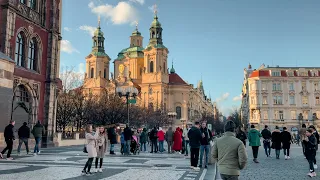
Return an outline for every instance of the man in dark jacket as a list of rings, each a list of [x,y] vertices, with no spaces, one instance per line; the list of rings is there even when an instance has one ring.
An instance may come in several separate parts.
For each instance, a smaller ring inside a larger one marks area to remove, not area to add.
[[[157,148],[158,150],[157,145],[157,137],[158,139],[157,132],[158,132],[156,127],[154,127],[152,131],[150,133],[151,147],[151,152],[149,153],[157,153]]]
[[[168,153],[170,154],[172,152],[172,148],[173,142],[174,134],[172,130],[172,127],[169,127],[168,131],[165,133],[165,138],[167,142],[168,146]]]
[[[129,155],[130,153],[130,147],[132,135],[132,133],[131,129],[130,129],[128,124],[127,123],[125,130],[124,128],[124,132],[125,148],[125,153],[123,154]]]
[[[108,138],[110,141],[110,153],[111,155],[115,155],[114,150],[114,145],[117,144],[117,139],[116,128],[115,126],[110,128],[109,127]]]
[[[191,157],[190,158],[191,164],[191,168],[196,169],[194,170],[199,170],[201,169],[197,167],[199,156],[199,149],[201,145],[201,143],[202,137],[201,132],[199,128],[200,128],[200,124],[199,122],[195,122],[195,124],[188,132],[189,143],[190,149],[190,153]]]
[[[246,141],[247,137],[245,132],[243,131],[242,130],[240,126],[239,126],[236,133],[236,138],[237,138],[243,142],[244,146],[246,146]]]
[[[271,137],[272,137],[267,125],[265,125],[265,129],[262,130],[261,134],[264,140],[263,141],[265,152],[265,154],[268,156],[266,157],[271,157]]]
[[[0,154],[0,157],[3,158],[3,154],[8,150],[7,156],[7,160],[13,160],[13,157],[12,159],[11,154],[13,146],[13,140],[15,140],[14,133],[14,129],[15,121],[13,121],[11,120],[9,125],[5,127],[4,134],[5,141],[7,146],[6,147]]]
[[[34,155],[36,155],[40,154],[39,145],[42,138],[42,136],[45,132],[45,130],[43,126],[41,124],[39,120],[36,125],[33,128],[31,133],[32,133],[35,139]]]
[[[315,126],[312,125],[308,128],[312,130],[313,136],[314,134],[316,141],[316,143],[315,148],[317,152],[318,149],[318,145],[320,142],[319,135],[315,127]],[[317,164],[316,157],[315,155],[314,162],[314,169],[317,169],[318,168]]]
[[[283,127],[283,132],[281,132],[281,137],[282,145],[285,157],[285,160],[290,159],[290,147],[292,139],[292,136],[290,132],[288,132],[286,127]]]
[[[210,142],[212,139],[212,135],[211,131],[207,128],[207,126],[206,122],[203,122],[200,129],[202,136],[200,150],[200,163],[199,167],[201,168],[202,166],[203,156],[205,152],[205,168],[207,168],[209,155],[210,153]]]
[[[314,164],[316,154],[316,150],[315,146],[317,145],[317,141],[314,135],[312,130],[311,129],[307,129],[305,134],[306,136],[306,137],[303,141],[303,142],[305,145],[305,154],[307,161],[308,159],[310,172],[308,175],[311,177],[315,177],[316,176]]]
[[[18,131],[19,141],[19,145],[17,151],[19,156],[20,155],[20,151],[22,143],[24,143],[26,148],[27,154],[29,154],[28,140],[30,137],[30,128],[28,127],[26,122],[24,122],[22,126],[21,126]]]

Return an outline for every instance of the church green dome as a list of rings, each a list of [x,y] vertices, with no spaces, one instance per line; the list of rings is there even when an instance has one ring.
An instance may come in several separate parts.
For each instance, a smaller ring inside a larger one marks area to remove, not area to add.
[[[99,27],[95,30],[94,35],[94,36],[99,37],[105,36],[104,35],[104,33],[102,32],[100,27]]]
[[[158,28],[162,27],[161,26],[161,24],[158,20],[157,14],[156,16],[155,14],[154,19],[152,22],[151,27]]]

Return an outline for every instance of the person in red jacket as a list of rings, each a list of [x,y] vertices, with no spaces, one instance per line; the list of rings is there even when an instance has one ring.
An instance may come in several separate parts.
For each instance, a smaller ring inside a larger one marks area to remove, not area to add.
[[[177,127],[175,133],[174,132],[174,137],[173,150],[177,152],[180,152],[182,149],[182,135],[179,127]]]
[[[163,142],[164,144],[165,134],[161,127],[159,127],[159,130],[157,134],[159,143],[159,151],[162,153],[164,150],[164,146]]]

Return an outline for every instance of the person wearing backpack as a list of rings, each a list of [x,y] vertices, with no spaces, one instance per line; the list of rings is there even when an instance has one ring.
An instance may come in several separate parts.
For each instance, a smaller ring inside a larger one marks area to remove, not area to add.
[[[202,168],[202,164],[204,152],[205,154],[205,160],[204,167],[207,168],[208,164],[208,159],[210,152],[210,141],[213,139],[211,131],[207,128],[207,126],[206,122],[203,122],[201,126],[200,131],[202,136],[200,150],[200,161],[199,168]]]

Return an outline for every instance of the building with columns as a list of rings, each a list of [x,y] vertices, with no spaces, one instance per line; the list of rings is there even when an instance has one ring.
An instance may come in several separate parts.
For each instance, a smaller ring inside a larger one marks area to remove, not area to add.
[[[0,52],[0,81],[1,96],[6,97],[0,101],[0,112],[5,115],[0,120],[0,137],[3,138],[2,132],[11,119],[16,121],[16,128],[19,128],[26,121],[31,128],[38,120],[42,122],[46,129],[43,140],[43,146],[53,144],[53,134],[55,130],[56,104],[56,99],[61,82],[59,78],[60,54],[61,26],[61,22],[62,0],[52,0],[48,1],[44,0],[33,1],[25,0],[0,0]]]
[[[194,88],[180,77],[175,70],[172,63],[171,69],[168,68],[168,59],[169,49],[164,45],[163,40],[162,26],[159,20],[157,13],[155,13],[153,20],[149,29],[149,41],[146,47],[143,46],[143,37],[137,26],[130,36],[129,46],[119,52],[117,58],[113,61],[114,65],[114,75],[112,72],[109,79],[109,67],[110,59],[104,49],[104,37],[100,26],[100,22],[94,34],[93,41],[93,47],[91,53],[86,58],[86,71],[84,83],[82,88],[85,92],[90,93],[99,94],[104,91],[115,92],[115,88],[119,86],[135,86],[139,92],[137,104],[142,107],[158,109],[162,108],[167,112],[176,112],[175,124],[180,125],[196,118],[190,116],[190,113],[200,114],[207,112],[214,115],[214,107],[212,102],[204,93],[202,81],[198,84],[202,84],[198,88]]]
[[[294,131],[303,124],[310,125],[315,125],[319,130],[320,126],[320,68],[310,67],[264,67],[264,65],[257,70],[253,70],[250,68],[245,72],[247,77],[244,84],[243,93],[242,114],[244,118],[247,117],[250,124],[256,124],[261,129],[265,125],[269,125],[272,129],[276,126],[282,127],[286,126],[290,130]]]

